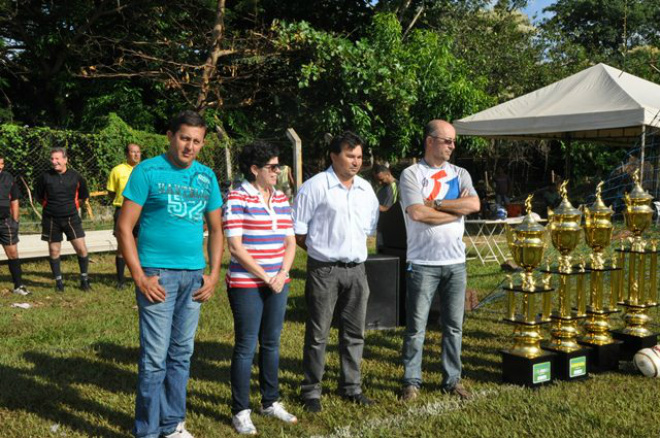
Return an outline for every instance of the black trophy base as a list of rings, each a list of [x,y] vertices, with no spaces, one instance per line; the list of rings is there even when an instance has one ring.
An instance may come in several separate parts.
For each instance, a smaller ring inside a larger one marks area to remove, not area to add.
[[[579,343],[589,349],[589,372],[594,373],[599,373],[611,371],[619,369],[619,363],[621,352],[621,346],[624,342],[615,340],[611,343],[603,345],[594,345],[587,343]]]
[[[556,354],[554,361],[554,377],[559,380],[570,381],[575,381],[584,379],[588,377],[589,367],[589,349],[582,347],[575,351],[567,352],[547,347],[543,347],[545,350],[550,351]]]
[[[552,382],[554,375],[554,361],[555,355],[553,352],[543,351],[540,356],[533,358],[529,358],[513,354],[506,351],[501,351],[502,355],[502,373],[504,382],[529,387],[538,387]]]
[[[636,353],[643,348],[649,348],[655,346],[658,342],[658,333],[653,333],[646,336],[636,336],[624,333],[622,330],[611,330],[610,332],[615,339],[622,341],[620,360],[631,361]]]

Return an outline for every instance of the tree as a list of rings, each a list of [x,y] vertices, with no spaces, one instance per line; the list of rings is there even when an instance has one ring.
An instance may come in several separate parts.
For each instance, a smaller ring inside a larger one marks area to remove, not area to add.
[[[319,142],[325,132],[334,133],[349,128],[361,134],[379,157],[393,159],[413,153],[425,123],[432,118],[454,119],[478,110],[490,102],[477,83],[468,80],[465,65],[450,52],[451,41],[429,31],[414,30],[404,40],[402,28],[395,14],[379,13],[365,31],[366,36],[355,42],[313,29],[304,23],[282,25],[280,44],[299,48],[301,69],[299,79],[301,112],[292,120],[294,126],[305,126],[305,137]]]

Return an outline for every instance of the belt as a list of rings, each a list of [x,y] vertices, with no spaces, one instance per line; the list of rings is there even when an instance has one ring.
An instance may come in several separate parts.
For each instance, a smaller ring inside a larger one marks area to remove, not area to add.
[[[326,262],[317,260],[310,257],[309,256],[308,260],[314,264],[321,266],[331,266],[345,268],[353,268],[358,266],[362,264],[362,262],[344,262],[336,261]]]

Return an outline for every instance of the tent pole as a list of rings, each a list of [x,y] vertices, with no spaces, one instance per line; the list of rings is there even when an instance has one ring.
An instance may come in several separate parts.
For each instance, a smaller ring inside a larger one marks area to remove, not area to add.
[[[570,168],[571,146],[571,138],[570,134],[566,134],[565,141],[566,141],[565,160],[564,179],[570,179],[571,175],[570,174],[571,169]]]
[[[640,180],[643,186],[644,179],[645,157],[646,130],[646,125],[642,125],[640,143],[641,144],[640,149]]]
[[[654,131],[650,137],[651,141],[651,147],[655,154],[655,160],[653,180],[654,196],[657,199],[660,194],[660,144],[656,140],[657,131]]]

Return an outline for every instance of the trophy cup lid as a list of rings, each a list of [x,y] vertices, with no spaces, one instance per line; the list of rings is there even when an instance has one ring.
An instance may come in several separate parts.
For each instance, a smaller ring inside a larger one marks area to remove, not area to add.
[[[596,199],[592,205],[588,207],[589,211],[593,214],[613,214],[614,212],[611,207],[606,205],[602,199],[602,188],[605,182],[601,181],[597,186],[596,191]]]
[[[515,227],[515,232],[544,232],[546,228],[537,221],[532,213],[532,203],[533,195],[529,195],[525,202],[526,210],[526,214],[521,224]]]
[[[568,199],[567,191],[567,187],[569,180],[565,180],[561,185],[559,190],[562,200],[559,206],[552,213],[553,216],[578,216],[582,214],[578,209],[574,207]]]
[[[641,184],[640,177],[640,169],[636,169],[633,173],[632,178],[633,178],[634,186],[633,190],[628,194],[629,198],[633,200],[641,201],[646,200],[650,200],[653,198],[648,192],[644,190]]]

